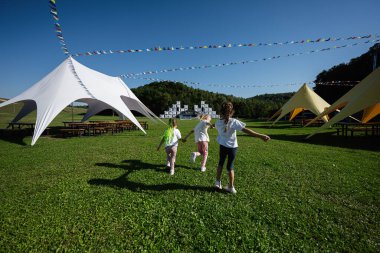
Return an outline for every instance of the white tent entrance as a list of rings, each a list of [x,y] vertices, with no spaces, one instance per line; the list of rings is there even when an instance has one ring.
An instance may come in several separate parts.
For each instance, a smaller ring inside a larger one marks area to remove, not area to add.
[[[0,104],[1,107],[18,102],[24,102],[24,106],[12,122],[17,122],[32,111],[37,110],[37,115],[35,127],[31,145],[33,146],[42,133],[51,122],[62,110],[75,101],[87,103],[89,107],[88,111],[82,120],[87,120],[88,118],[105,109],[113,109],[122,117],[128,118],[130,120],[145,133],[145,132],[130,110],[134,110],[152,119],[157,118],[133,93],[119,77],[114,77],[106,75],[91,69],[81,64],[71,57],[69,57],[51,72],[27,90],[15,97],[7,101]]]

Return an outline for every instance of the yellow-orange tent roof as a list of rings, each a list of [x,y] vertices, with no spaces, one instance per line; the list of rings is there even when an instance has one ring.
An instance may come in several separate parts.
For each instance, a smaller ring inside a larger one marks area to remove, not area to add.
[[[324,124],[321,128],[314,133],[308,136],[308,138],[318,132],[322,129],[328,127],[361,110],[365,110],[363,117],[362,122],[367,122],[374,117],[380,113],[380,68],[378,68],[374,71],[348,92],[339,99],[327,109],[313,120],[314,121],[344,106],[344,108],[328,122]]]
[[[298,114],[304,110],[308,110],[312,112],[317,115],[321,113],[330,106],[325,100],[324,100],[305,84],[282,106],[282,108],[277,111],[270,119],[270,120],[278,116],[273,123],[274,124],[280,119],[286,115],[286,114],[291,113],[289,121],[291,120]],[[327,118],[326,116],[322,118],[327,123]]]

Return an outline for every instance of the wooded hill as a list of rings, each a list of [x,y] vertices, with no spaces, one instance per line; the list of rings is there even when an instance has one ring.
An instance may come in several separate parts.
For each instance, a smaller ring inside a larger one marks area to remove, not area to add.
[[[315,81],[317,84],[315,88],[315,92],[323,98],[330,104],[334,102],[347,92],[354,86],[349,84],[351,83],[346,83],[334,85],[328,85],[318,84],[320,82],[324,83],[328,83],[334,81],[361,81],[373,71],[374,56],[377,51],[377,66],[380,66],[380,43],[377,43],[369,49],[369,51],[360,56],[356,58],[351,59],[349,63],[344,63],[334,66],[328,70],[325,70],[318,74]]]
[[[182,104],[189,105],[189,108],[193,108],[193,105],[200,105],[200,101],[206,101],[206,103],[216,111],[219,112],[222,103],[227,100],[233,102],[237,117],[256,118],[263,118],[268,117],[282,106],[294,93],[274,94],[266,94],[246,99],[229,95],[201,90],[190,87],[178,82],[166,82],[154,82],[141,87],[136,88],[132,90],[140,100],[152,110],[157,115],[161,114],[177,101],[181,101]]]

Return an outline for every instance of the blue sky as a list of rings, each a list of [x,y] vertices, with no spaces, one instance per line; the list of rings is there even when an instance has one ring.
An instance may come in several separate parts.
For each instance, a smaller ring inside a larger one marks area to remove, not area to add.
[[[380,8],[380,0],[314,1],[281,1],[277,0],[269,1],[197,1],[138,1],[56,0],[59,15],[64,37],[71,53],[83,52],[97,50],[141,49],[159,46],[180,46],[209,45],[231,43],[266,43],[318,38],[359,36],[368,34],[379,35],[380,16],[377,12]],[[2,57],[0,59],[0,97],[11,98],[22,92],[46,75],[65,59],[54,30],[54,21],[50,14],[47,0],[30,1],[26,0],[12,1],[0,0],[0,45]],[[354,47],[292,57],[282,57],[276,60],[262,61],[255,63],[218,68],[172,72],[146,76],[147,77],[173,80],[199,82],[201,89],[244,97],[251,97],[258,94],[295,91],[300,87],[302,82],[313,81],[318,73],[335,65],[349,60],[367,51],[372,44],[362,44]],[[207,65],[257,59],[274,56],[278,56],[364,41],[357,40],[296,45],[218,49],[187,50],[152,53],[119,54],[76,57],[76,60],[89,67],[109,75],[117,75],[170,68]],[[228,85],[266,85],[296,83],[300,85],[288,86],[237,88],[214,87],[209,84]],[[126,79],[127,85],[132,88],[140,86],[150,81]]]

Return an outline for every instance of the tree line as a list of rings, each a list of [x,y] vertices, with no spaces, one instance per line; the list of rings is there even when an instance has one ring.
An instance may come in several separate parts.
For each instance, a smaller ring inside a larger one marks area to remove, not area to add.
[[[204,101],[218,113],[220,112],[221,104],[225,101],[231,101],[234,105],[236,112],[234,116],[246,118],[265,118],[269,117],[281,107],[294,93],[272,94],[268,94],[252,97],[247,99],[224,94],[206,91],[190,87],[178,82],[162,81],[164,82],[155,82],[133,89],[132,90],[139,99],[157,115],[162,114],[177,101],[181,101],[181,105],[189,105],[189,108],[193,108],[193,105],[200,105],[200,101]]]

